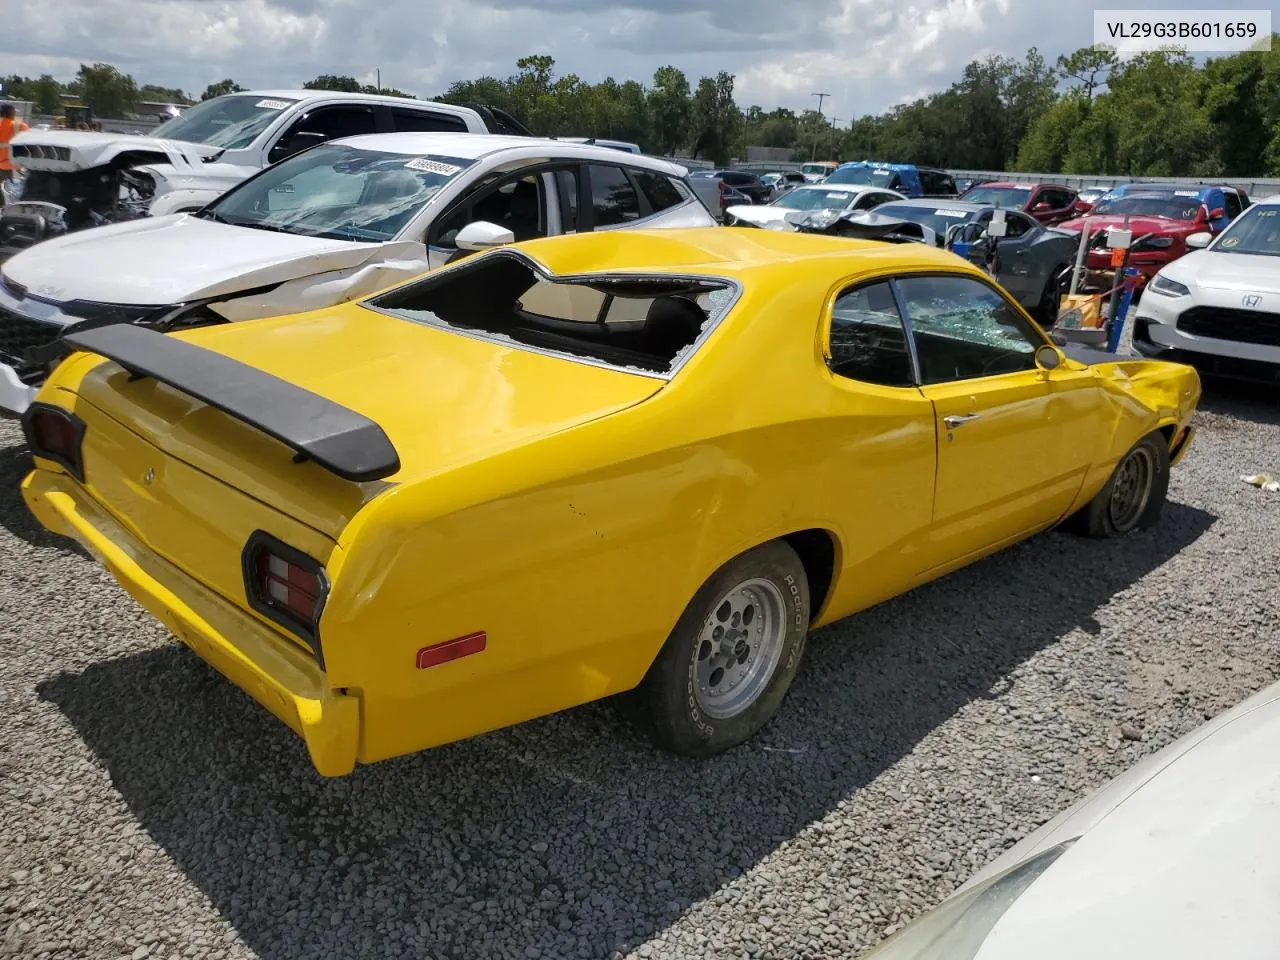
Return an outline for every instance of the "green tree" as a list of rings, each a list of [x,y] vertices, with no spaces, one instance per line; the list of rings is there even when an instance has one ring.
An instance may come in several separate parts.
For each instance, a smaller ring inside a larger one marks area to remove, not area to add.
[[[734,77],[723,70],[714,77],[702,77],[694,94],[690,108],[690,137],[694,158],[705,156],[722,165],[728,162],[730,146],[736,139],[742,118],[733,97]]]
[[[82,97],[87,107],[98,117],[121,117],[135,107],[139,98],[137,85],[132,77],[105,63],[98,63],[91,66],[82,63],[72,84],[72,91]]]
[[[363,92],[364,88],[357,80],[349,76],[337,75],[320,75],[302,84],[304,89],[355,93]]]
[[[242,92],[246,89],[231,79],[222,79],[224,80],[209,84],[205,89],[200,98],[203,102],[218,97],[234,93]]]
[[[1111,73],[1120,62],[1114,48],[1102,46],[1092,46],[1079,49],[1069,55],[1058,56],[1056,65],[1058,74],[1065,80],[1073,80],[1077,82],[1086,102],[1091,103],[1095,96],[1107,83]]]
[[[1013,167],[1014,170],[1032,172],[1056,172],[1064,170],[1068,155],[1090,113],[1090,103],[1085,93],[1073,91],[1052,104],[1036,118],[1021,141]]]
[[[654,141],[659,153],[669,155],[686,145],[690,119],[690,85],[684,73],[676,67],[668,65],[659,68],[654,74],[652,87],[648,94],[648,106]]]
[[[192,102],[185,92],[177,88],[167,88],[155,85],[145,84],[138,91],[138,100],[143,101],[188,104]]]
[[[62,112],[61,96],[62,88],[58,81],[50,75],[44,74],[31,83],[29,98],[33,103],[33,112],[44,115],[54,115]]]

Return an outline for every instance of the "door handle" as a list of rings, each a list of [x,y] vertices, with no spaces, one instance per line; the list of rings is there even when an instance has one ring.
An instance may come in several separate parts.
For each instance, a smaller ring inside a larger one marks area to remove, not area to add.
[[[945,425],[950,429],[954,429],[963,425],[969,422],[980,418],[980,414],[970,414],[966,415],[951,415],[944,418]]]

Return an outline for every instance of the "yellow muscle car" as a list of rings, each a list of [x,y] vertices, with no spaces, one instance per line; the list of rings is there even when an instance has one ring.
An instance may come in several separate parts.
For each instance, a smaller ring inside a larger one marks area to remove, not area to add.
[[[945,250],[807,235],[719,229],[582,234],[489,251],[356,304],[169,335],[121,324],[79,332],[23,422],[37,468],[23,481],[26,501],[46,528],[78,538],[169,630],[303,737],[317,771],[330,776],[638,687],[661,746],[689,755],[710,755],[751,737],[782,704],[811,628],[835,621],[1068,519],[1092,536],[1122,536],[1157,520],[1173,462],[1186,450],[1200,387],[1193,369],[1168,363],[1064,354],[989,277]]]

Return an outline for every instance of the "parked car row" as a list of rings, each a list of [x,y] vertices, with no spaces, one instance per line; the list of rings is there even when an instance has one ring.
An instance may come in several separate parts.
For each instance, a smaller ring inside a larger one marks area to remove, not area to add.
[[[1229,193],[1172,194],[1153,186],[1107,192],[1093,206],[1101,229],[1126,222],[1148,242],[1173,221],[1188,255],[1157,267],[1134,332],[1141,360],[1055,345],[1025,311],[1056,312],[1055,278],[1077,248],[1055,188],[990,182],[956,200],[934,170],[868,163],[818,183],[701,174],[617,145],[464,131],[327,136],[238,179],[194,210],[152,214],[46,239],[0,265],[0,405],[20,417],[35,464],[22,495],[44,527],[77,540],[174,635],[297,734],[326,777],[632,690],[662,748],[701,758],[750,740],[782,707],[810,632],[1057,525],[1097,539],[1127,536],[1159,522],[1171,471],[1192,444],[1200,378],[1178,359],[1212,341],[1264,346],[1280,370],[1280,292],[1267,259],[1280,255],[1280,199],[1233,211]],[[1278,746],[1274,687],[1044,826],[875,953],[880,960],[1094,954],[1264,952],[1275,940],[1265,923],[1223,935],[1224,873],[1273,878],[1275,844],[1262,844],[1280,781],[1254,759]],[[118,167],[121,182],[148,174],[143,165]],[[1264,882],[1253,906],[1267,916]]]

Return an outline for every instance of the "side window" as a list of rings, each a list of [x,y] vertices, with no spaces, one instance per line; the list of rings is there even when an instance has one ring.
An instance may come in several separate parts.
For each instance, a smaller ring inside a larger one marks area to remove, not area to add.
[[[613,166],[592,165],[589,172],[595,227],[602,227],[628,223],[639,218],[640,212],[636,190],[622,168]]]
[[[1224,191],[1225,209],[1226,216],[1229,220],[1233,219],[1242,212],[1242,205],[1238,195],[1234,190]]]
[[[567,233],[576,233],[580,228],[578,205],[579,195],[579,175],[578,168],[573,168],[557,170],[555,174],[556,186],[559,197],[562,232]]]
[[[956,276],[903,277],[898,283],[906,305],[921,369],[921,381],[927,385],[1035,369],[1034,352],[1044,341],[1020,312],[993,288],[975,278]]]
[[[463,201],[434,224],[429,235],[429,241],[444,247],[452,247],[457,233],[468,224],[479,221],[486,221],[511,230],[517,242],[546,236],[545,200],[541,174],[533,174],[490,187]]]
[[[467,132],[467,125],[462,118],[448,114],[431,111],[415,110],[394,107],[390,111],[395,132]]]
[[[375,117],[371,108],[352,106],[323,107],[314,111],[300,121],[293,132],[319,133],[329,140],[377,132]]]
[[[844,292],[837,300],[832,312],[829,338],[830,350],[830,368],[837,376],[868,383],[896,387],[914,386],[914,380],[905,332],[890,285],[885,281]]]
[[[631,173],[653,212],[658,213],[683,203],[684,199],[677,188],[665,176],[648,171],[632,169]]]
[[[1006,239],[1012,239],[1017,238],[1026,234],[1033,225],[1034,221],[1010,211],[1006,212]]]

